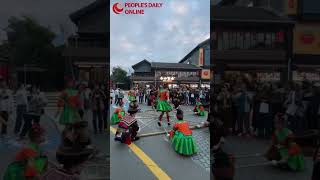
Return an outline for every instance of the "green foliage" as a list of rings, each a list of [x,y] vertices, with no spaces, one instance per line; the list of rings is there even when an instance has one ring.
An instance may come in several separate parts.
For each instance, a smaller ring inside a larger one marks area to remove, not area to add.
[[[52,59],[52,55],[55,54],[55,48],[51,43],[55,37],[55,34],[47,28],[40,25],[36,21],[29,17],[23,16],[22,18],[12,17],[8,20],[9,25],[6,29],[8,40],[9,45],[11,49],[11,55],[12,59],[16,65],[21,66],[25,64],[34,64],[39,65],[42,67],[47,66],[48,60]]]
[[[42,82],[41,84],[47,88],[51,89],[54,87],[56,88],[60,86],[59,82],[62,81],[63,83],[64,65],[64,59],[62,55],[63,46],[59,47],[55,47],[52,43],[56,35],[48,28],[43,26],[31,18],[26,16],[22,16],[21,18],[14,17],[10,17],[8,21],[8,26],[6,29],[8,40],[8,45],[10,49],[10,57],[12,64],[18,67],[22,67],[25,65],[30,66],[34,66],[42,68],[48,70],[40,75],[39,73],[29,73],[28,76],[33,78],[27,81],[31,83],[35,81]],[[21,76],[20,79],[21,82]]]
[[[120,67],[113,67],[111,77],[111,82],[112,80],[113,84],[117,84],[118,82],[118,87],[124,89],[129,89],[130,87],[130,83],[131,83],[130,79],[127,75],[127,72]]]

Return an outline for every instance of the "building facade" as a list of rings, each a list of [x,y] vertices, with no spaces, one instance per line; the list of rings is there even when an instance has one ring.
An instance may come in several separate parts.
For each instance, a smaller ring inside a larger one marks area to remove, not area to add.
[[[169,87],[175,87],[180,85],[184,85],[192,87],[199,87],[201,80],[200,76],[201,68],[191,64],[175,63],[150,62],[147,60],[142,60],[142,61],[132,66],[135,72],[131,75],[131,79],[134,87],[139,86],[157,86],[163,83],[169,84]]]
[[[108,34],[109,25],[108,20],[106,15],[107,11],[107,5],[108,1],[104,0],[98,0],[93,3],[77,11],[70,15],[71,20],[74,22],[78,29],[76,35],[70,36],[68,39],[68,45],[64,52],[64,55],[66,59],[66,65],[68,73],[73,75],[78,81],[96,82],[100,83],[104,82],[108,82],[107,78],[109,66],[107,63],[108,53],[107,55],[108,47],[107,48],[108,37],[107,32]]]
[[[200,80],[203,87],[210,87],[210,66],[211,56],[210,39],[207,39],[198,45],[181,60],[180,61],[179,63],[188,64],[190,64],[198,67],[201,68],[200,76]]]
[[[301,81],[305,79],[313,81],[320,81],[320,66],[319,62],[320,56],[320,1],[316,0],[222,0],[221,4],[233,6],[246,6],[250,5],[253,7],[260,7],[268,9],[277,13],[281,15],[289,18],[295,22],[295,26],[293,29],[292,43],[293,49],[293,55],[290,63],[292,74],[291,79],[295,81]]]
[[[294,24],[290,19],[280,16],[272,11],[263,8],[225,5],[225,6],[217,5],[211,7],[211,25],[213,28],[213,32],[211,36],[213,51],[211,55],[214,73],[214,77],[218,82],[222,75],[237,74],[251,75],[263,81],[287,81],[290,75],[290,60],[292,57],[292,31]]]

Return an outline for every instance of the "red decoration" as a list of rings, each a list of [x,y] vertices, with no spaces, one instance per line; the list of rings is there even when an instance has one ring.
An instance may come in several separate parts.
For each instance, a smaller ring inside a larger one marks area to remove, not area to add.
[[[204,71],[204,75],[207,76],[209,75],[208,71]]]
[[[300,36],[300,41],[304,44],[311,44],[315,41],[315,37],[311,34],[308,34]]]

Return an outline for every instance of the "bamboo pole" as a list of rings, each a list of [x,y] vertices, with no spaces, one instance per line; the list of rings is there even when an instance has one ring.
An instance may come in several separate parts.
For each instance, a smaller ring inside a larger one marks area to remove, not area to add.
[[[150,133],[142,134],[138,137],[146,137],[159,135],[166,134],[166,132],[165,131],[159,131],[161,132],[156,132]],[[204,127],[197,127],[197,125],[190,128],[192,130],[197,129],[201,129],[206,127],[202,126]]]

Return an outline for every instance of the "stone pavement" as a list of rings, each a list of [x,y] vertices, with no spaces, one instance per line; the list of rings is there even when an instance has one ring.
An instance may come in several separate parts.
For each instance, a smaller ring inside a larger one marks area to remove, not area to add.
[[[171,127],[167,127],[167,120],[165,114],[162,120],[162,127],[157,126],[158,118],[161,112],[152,111],[151,107],[144,104],[139,104],[139,108],[141,109],[141,112],[137,113],[136,117],[138,120],[139,125],[141,129],[139,133],[140,135],[142,134],[158,132],[169,131],[171,130],[173,125],[177,120],[175,116],[175,111],[170,112]],[[193,136],[197,144],[198,148],[198,153],[190,158],[194,161],[194,162],[209,172],[210,170],[210,152],[209,147],[210,139],[209,128],[203,129],[197,129],[193,130]],[[193,106],[182,106],[180,107],[184,112],[184,119],[190,123],[190,126],[198,125],[202,122],[206,121],[207,117],[201,117],[194,115],[193,110]],[[113,105],[111,109],[111,116],[113,112],[115,107],[115,106]],[[163,134],[158,136],[164,136]],[[147,136],[143,138],[148,138]],[[168,141],[167,139],[164,140]],[[126,109],[126,107],[123,108]]]

